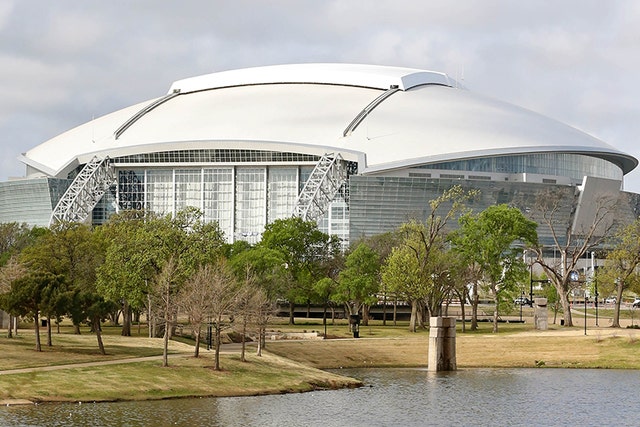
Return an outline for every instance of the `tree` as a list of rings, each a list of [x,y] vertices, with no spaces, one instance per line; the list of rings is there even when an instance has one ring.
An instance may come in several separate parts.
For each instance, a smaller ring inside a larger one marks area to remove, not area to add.
[[[152,301],[156,301],[161,310],[164,328],[163,343],[163,367],[168,367],[168,344],[173,324],[173,320],[175,316],[173,298],[177,291],[178,281],[180,280],[178,272],[178,263],[174,257],[170,257],[163,265],[159,273],[154,277],[153,284],[151,291]]]
[[[62,277],[48,273],[36,272],[22,277],[13,281],[9,293],[4,295],[2,299],[2,306],[9,312],[17,316],[24,316],[33,319],[35,328],[35,350],[41,352],[40,332],[40,311],[43,306],[47,304],[46,295],[50,294],[50,290],[62,286]]]
[[[450,289],[451,282],[442,278],[447,278],[447,263],[442,261],[447,258],[443,253],[447,251],[448,222],[465,209],[465,202],[477,196],[478,192],[474,190],[466,192],[459,186],[454,186],[447,190],[439,197],[429,202],[430,211],[425,224],[414,220],[400,226],[399,231],[402,241],[401,247],[395,249],[387,260],[383,274],[383,280],[391,289],[401,293],[407,297],[412,306],[412,315],[410,325],[410,330],[415,332],[419,309],[422,310],[423,304],[429,301],[427,308],[431,316],[437,316],[441,314],[441,306]]]
[[[553,242],[552,247],[554,253],[559,253],[560,259],[546,257],[545,247],[541,245],[535,248],[536,260],[557,291],[563,311],[564,326],[573,326],[569,299],[569,294],[573,288],[580,284],[571,280],[572,272],[577,270],[579,262],[587,253],[600,245],[617,225],[613,220],[615,211],[618,205],[618,198],[610,195],[601,193],[594,196],[591,212],[579,226],[568,225],[565,217],[567,211],[573,211],[575,202],[573,188],[562,189],[552,189],[539,193],[536,197],[534,207],[531,211],[532,219],[536,220],[547,229]]]
[[[615,284],[616,300],[614,313],[612,327],[620,328],[620,307],[624,292],[629,289],[633,289],[640,290],[640,274],[637,267],[640,265],[640,219],[636,219],[635,221],[617,232],[613,238],[615,246],[607,255],[605,267],[602,271],[598,273],[598,279],[611,282]]]
[[[104,252],[91,228],[86,225],[78,223],[60,223],[53,227],[48,232],[44,233],[30,245],[23,249],[20,255],[21,262],[28,266],[31,270],[63,276],[66,289],[58,289],[55,296],[59,300],[54,302],[54,294],[50,298],[49,314],[58,318],[67,313],[65,311],[72,311],[73,307],[63,307],[62,302],[73,303],[73,299],[60,300],[63,293],[68,291],[89,292],[95,292],[96,269],[103,262]],[[74,323],[75,333],[80,333],[79,323]],[[50,336],[51,321],[48,325],[48,336]]]
[[[493,319],[493,332],[498,332],[498,320],[499,306],[504,297],[508,296],[522,278],[526,276],[527,268],[522,259],[522,249],[514,244],[520,243],[530,247],[537,245],[537,224],[524,216],[519,209],[502,204],[491,206],[476,215],[469,213],[460,218],[461,227],[452,239],[455,248],[464,255],[466,259],[476,264],[482,273],[482,279],[487,285],[495,300]]]
[[[268,224],[265,228],[261,241],[257,246],[276,250],[281,254],[284,260],[284,266],[290,275],[291,279],[286,285],[285,297],[290,301],[290,312],[289,323],[294,324],[293,312],[295,303],[307,303],[313,298],[313,284],[325,275],[321,265],[329,258],[338,254],[340,250],[339,239],[335,236],[330,236],[320,231],[314,221],[305,221],[297,216],[285,219],[280,219]]]
[[[188,278],[178,292],[177,299],[180,310],[187,315],[194,335],[195,341],[194,357],[199,357],[199,352],[201,337],[202,326],[206,323],[212,312],[213,299],[216,294],[210,285],[213,275],[210,267],[201,266],[197,271]]]
[[[332,299],[336,302],[343,303],[351,315],[357,315],[365,306],[377,303],[377,293],[379,289],[380,281],[380,262],[378,254],[362,242],[346,258],[345,269],[340,272],[337,285]],[[365,325],[368,317],[365,310],[364,315]]]
[[[238,283],[225,258],[220,258],[217,262],[212,265],[203,265],[202,270],[203,280],[209,283],[211,294],[211,302],[210,313],[215,336],[214,342],[215,354],[214,370],[220,370],[220,357],[221,334],[222,330],[229,326],[229,322],[225,320],[233,311],[237,302],[239,289]]]
[[[10,292],[12,282],[27,275],[27,270],[23,265],[19,263],[16,257],[14,256],[2,267],[0,267],[0,309],[2,306],[2,297]],[[13,333],[12,329],[15,321],[16,332],[17,334],[17,319],[9,313],[9,323],[7,333],[9,338],[13,338]]]
[[[131,322],[130,308],[140,310],[146,306],[150,323],[150,336],[155,335],[152,327],[154,311],[149,299],[150,285],[169,259],[173,258],[176,265],[174,281],[177,287],[203,264],[213,262],[220,256],[224,241],[224,237],[217,223],[203,223],[201,212],[194,208],[188,207],[173,218],[169,216],[161,217],[149,214],[143,216],[130,214],[123,217],[118,216],[109,224],[105,233],[112,237],[112,244],[107,248],[105,263],[98,271],[98,284],[101,294],[107,299],[124,304],[125,319],[122,334],[129,335]]]
[[[26,246],[27,246],[32,239],[33,235],[28,225],[25,223],[10,222],[12,223],[0,223],[0,266],[5,265],[8,260]]]

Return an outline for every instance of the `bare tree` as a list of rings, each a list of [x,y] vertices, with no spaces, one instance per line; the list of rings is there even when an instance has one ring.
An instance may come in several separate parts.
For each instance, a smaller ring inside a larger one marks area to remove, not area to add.
[[[199,357],[199,351],[202,327],[206,322],[212,311],[213,298],[214,296],[211,288],[212,276],[212,269],[209,267],[201,267],[189,278],[186,281],[177,296],[178,302],[181,312],[187,315],[192,329],[195,340],[195,344],[194,357]]]
[[[615,211],[618,205],[618,196],[602,193],[593,195],[588,208],[580,205],[579,193],[569,186],[565,191],[552,189],[539,193],[536,198],[533,214],[539,222],[547,227],[553,242],[552,248],[545,248],[541,245],[535,248],[536,258],[535,262],[541,266],[549,279],[556,289],[562,306],[565,326],[573,326],[569,300],[569,293],[581,284],[572,279],[572,272],[577,271],[580,260],[584,258],[585,254],[601,244],[606,237],[610,234],[616,225],[614,218]],[[552,249],[559,257],[549,257],[548,249]]]
[[[262,352],[265,346],[266,340],[266,327],[270,318],[276,311],[276,307],[273,301],[269,299],[266,291],[258,286],[252,294],[250,302],[252,317],[258,332],[258,340],[257,355],[262,357]]]
[[[234,313],[238,299],[239,287],[225,257],[220,259],[212,265],[206,265],[202,267],[209,283],[211,290],[211,303],[210,312],[215,335],[214,346],[215,349],[214,370],[220,370],[220,359],[221,333],[223,329],[229,327],[230,321],[229,315]]]
[[[174,322],[176,307],[173,299],[176,292],[176,279],[178,268],[178,264],[174,257],[170,257],[162,267],[159,273],[154,279],[155,286],[153,289],[151,301],[157,301],[157,305],[162,313],[162,317],[164,325],[163,346],[163,367],[168,367],[168,343],[171,332],[171,328]]]

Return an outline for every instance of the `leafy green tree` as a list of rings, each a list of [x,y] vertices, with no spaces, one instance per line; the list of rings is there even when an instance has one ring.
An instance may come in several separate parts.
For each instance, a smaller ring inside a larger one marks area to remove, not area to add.
[[[22,250],[20,257],[21,261],[31,270],[63,276],[65,285],[65,289],[56,290],[56,294],[49,298],[50,304],[46,313],[58,319],[68,311],[72,311],[73,307],[64,307],[62,302],[71,303],[73,299],[60,299],[63,293],[68,291],[95,292],[96,270],[103,261],[104,257],[104,252],[91,228],[86,225],[77,223],[61,223],[44,233],[31,244]],[[80,333],[79,323],[74,323],[75,332]],[[48,322],[48,336],[50,337],[51,322]]]
[[[123,335],[131,335],[131,309],[140,310],[146,307],[150,321],[155,318],[150,296],[155,278],[169,259],[173,258],[176,264],[174,280],[177,286],[182,283],[202,265],[216,261],[221,255],[225,237],[216,223],[204,223],[201,212],[194,208],[189,207],[179,213],[173,218],[169,216],[161,217],[150,214],[143,215],[128,213],[122,216],[117,216],[107,226],[106,235],[111,237],[112,242],[107,249],[105,262],[98,271],[98,284],[100,292],[106,299],[116,302],[123,302],[124,310]],[[154,329],[150,326],[150,336]]]
[[[637,267],[640,265],[640,219],[636,219],[635,221],[617,232],[613,237],[614,247],[607,255],[605,267],[598,274],[598,279],[601,283],[606,282],[614,284],[615,288],[616,298],[612,327],[620,327],[620,309],[623,298],[623,293],[628,290],[640,291],[640,274]]]
[[[522,260],[522,244],[531,247],[537,245],[537,224],[525,217],[519,209],[502,204],[492,206],[477,214],[466,214],[460,218],[461,226],[453,239],[454,246],[469,260],[477,264],[482,272],[482,277],[495,299],[495,305],[493,317],[493,332],[498,332],[498,316],[500,303],[506,296],[510,296],[519,281],[525,277],[527,272],[526,264]]]
[[[19,263],[16,256],[10,258],[6,264],[0,268],[0,308],[2,308],[2,297],[10,292],[12,282],[27,275],[27,270],[24,265]],[[9,313],[9,321],[7,333],[8,338],[13,338],[13,328],[15,325],[17,335],[17,322],[15,317]]]
[[[413,220],[401,225],[398,230],[402,240],[401,246],[393,250],[383,269],[383,281],[392,290],[404,295],[412,305],[412,312],[410,330],[415,332],[417,321],[425,318],[417,314],[426,306],[430,316],[437,316],[441,314],[441,306],[450,291],[451,283],[446,260],[448,223],[465,210],[465,203],[478,195],[477,190],[466,192],[459,186],[453,186],[437,198],[429,202],[430,212],[424,223]]]
[[[391,291],[397,293],[411,304],[411,315],[409,329],[411,332],[415,332],[417,323],[419,302],[423,299],[427,291],[423,283],[421,268],[418,257],[416,257],[415,252],[406,246],[401,246],[394,249],[384,265],[382,269],[382,279]]]
[[[258,283],[270,300],[275,302],[278,298],[284,298],[287,290],[284,285],[290,282],[291,278],[286,259],[281,251],[263,246],[250,247],[238,252],[233,252],[229,260],[229,264],[239,281],[244,281],[249,270],[256,283]]]
[[[35,332],[35,350],[41,352],[40,329],[40,315],[41,309],[49,303],[46,296],[51,295],[53,289],[61,287],[63,282],[62,276],[56,275],[49,273],[36,272],[22,277],[13,281],[9,293],[3,295],[1,303],[4,309],[16,316],[24,316],[34,320]]]
[[[12,223],[0,223],[0,266],[4,266],[10,258],[18,253],[31,242],[37,233],[32,233],[30,227],[25,223],[10,222]]]
[[[286,288],[284,297],[290,301],[290,314],[289,323],[294,324],[294,303],[307,303],[314,297],[313,284],[326,275],[323,266],[327,260],[340,252],[339,239],[335,236],[330,236],[320,231],[314,221],[305,221],[298,217],[275,220],[266,226],[261,241],[257,246],[276,250],[281,254],[284,260],[284,267],[290,273],[291,280],[284,284]]]
[[[343,303],[351,315],[356,315],[367,306],[377,302],[377,295],[380,285],[380,259],[378,254],[364,243],[360,243],[346,258],[345,269],[340,272],[337,285],[332,299],[336,302]],[[367,320],[366,314],[363,320]]]

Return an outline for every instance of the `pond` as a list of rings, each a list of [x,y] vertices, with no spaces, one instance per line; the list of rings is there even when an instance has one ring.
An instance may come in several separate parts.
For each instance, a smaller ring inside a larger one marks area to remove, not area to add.
[[[640,371],[560,369],[473,369],[447,373],[433,373],[420,369],[345,369],[337,372],[364,380],[367,386],[357,389],[322,391],[298,394],[229,398],[195,398],[163,401],[32,405],[0,408],[0,425],[5,426],[191,426],[196,425],[219,426],[397,426],[448,426],[599,426],[603,425],[634,426],[639,424],[640,406],[637,402],[640,385]]]

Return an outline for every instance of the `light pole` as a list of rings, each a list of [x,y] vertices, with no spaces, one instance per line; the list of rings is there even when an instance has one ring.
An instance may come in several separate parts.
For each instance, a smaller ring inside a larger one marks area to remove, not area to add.
[[[521,291],[521,297],[519,305],[520,305],[520,322],[522,322],[522,308],[524,300],[524,291]]]
[[[598,321],[598,303],[599,297],[598,290],[597,271],[597,267],[595,257],[595,252],[592,252],[592,265],[594,281],[595,293],[595,324],[597,328],[599,326]]]

